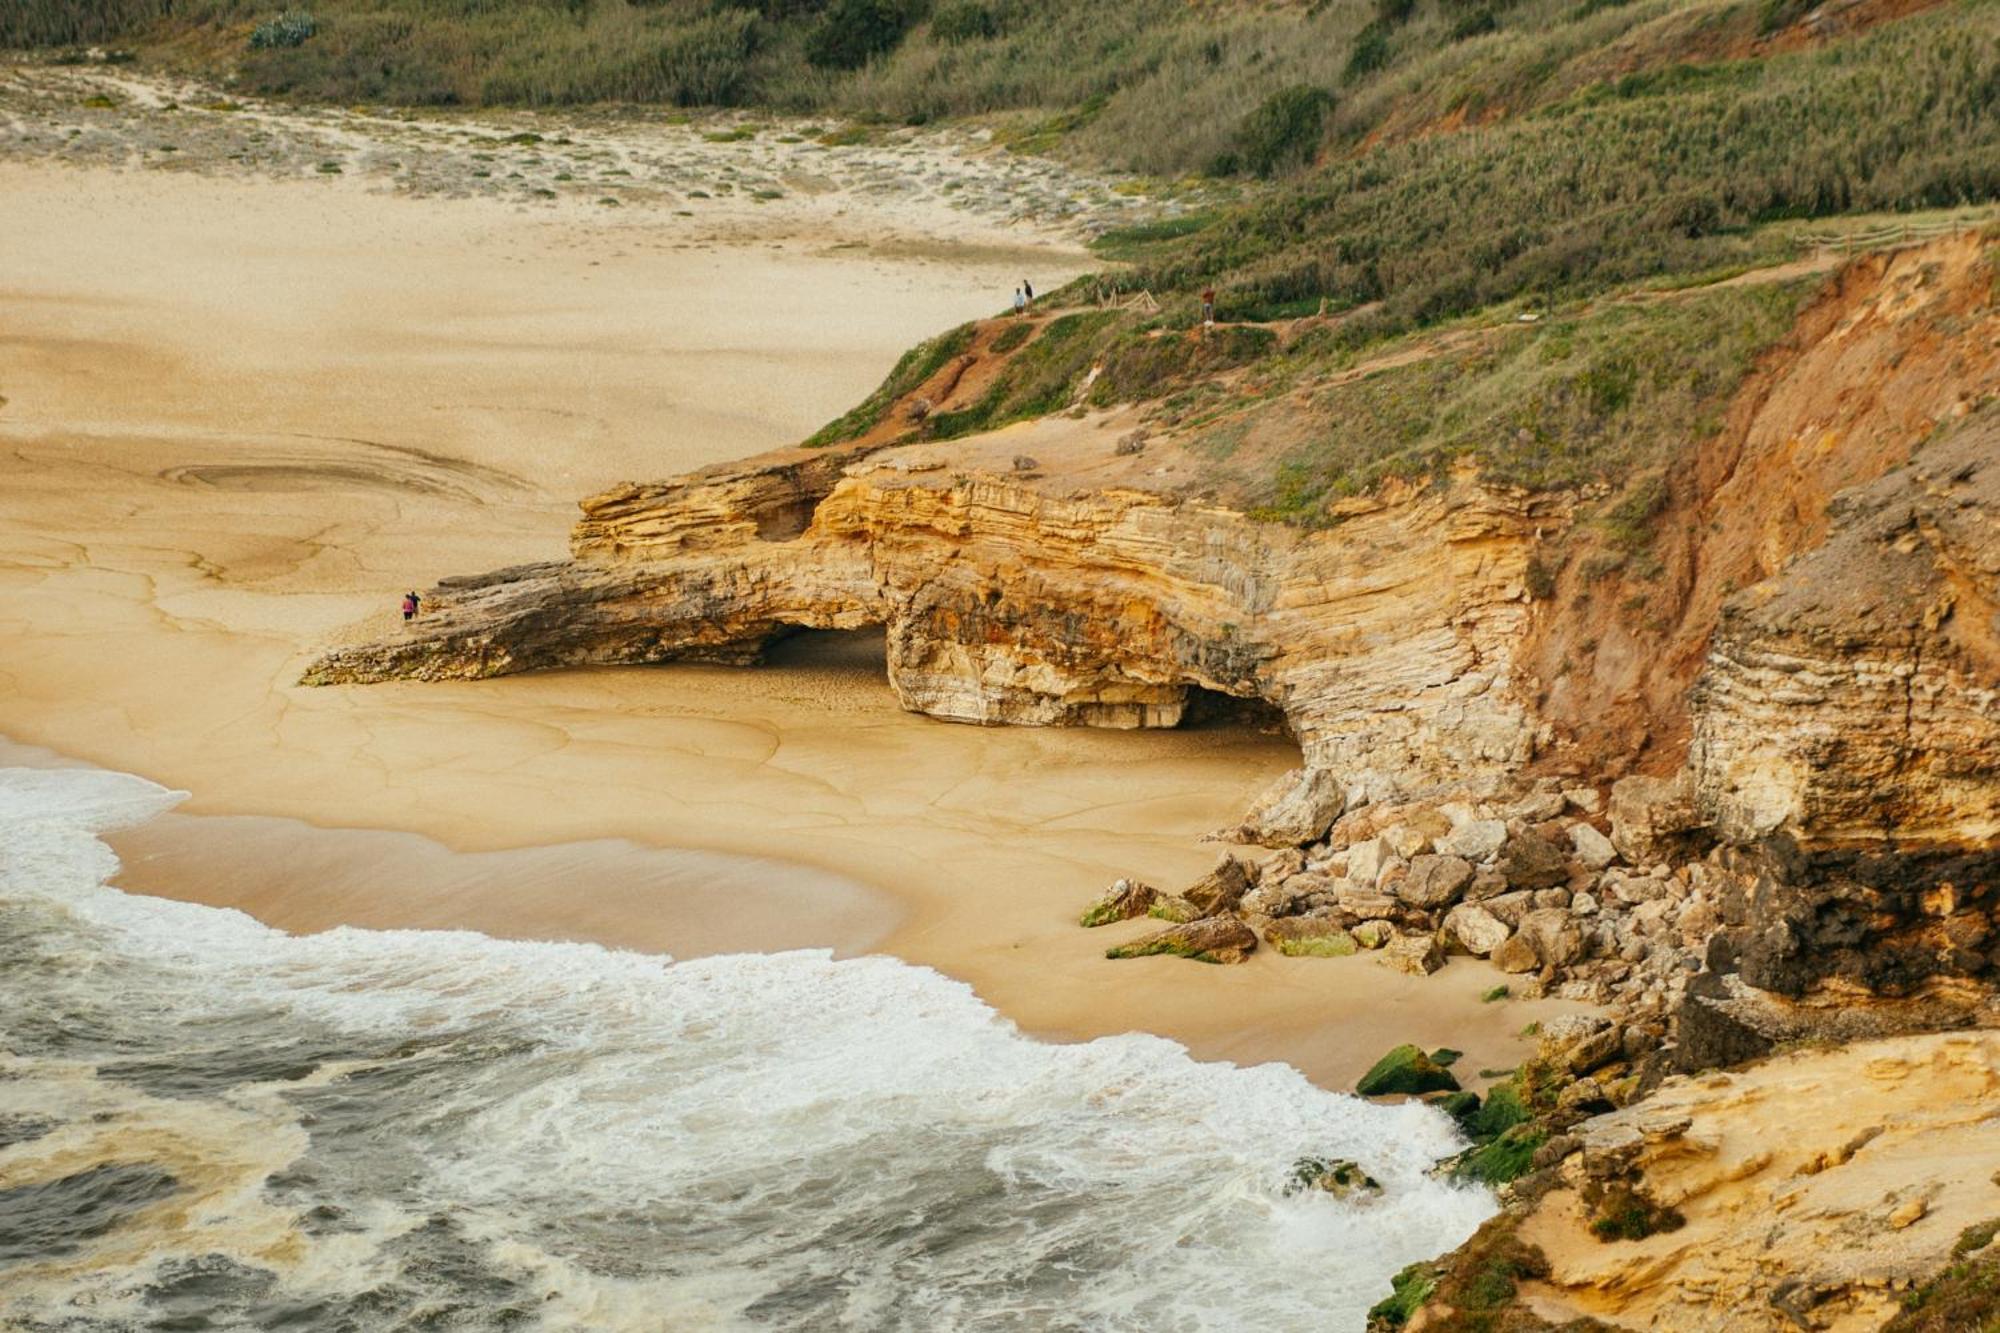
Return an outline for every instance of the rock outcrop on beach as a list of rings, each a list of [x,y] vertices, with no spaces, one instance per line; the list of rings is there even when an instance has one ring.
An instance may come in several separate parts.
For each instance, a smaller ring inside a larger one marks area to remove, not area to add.
[[[946,470],[930,445],[868,451],[795,451],[661,485],[626,487],[586,501],[569,560],[442,582],[410,636],[329,653],[308,671],[309,683],[478,677],[555,666],[683,660],[751,662],[789,630],[887,627],[889,679],[906,707],[948,721],[1132,727],[1176,725],[1193,689],[1266,700],[1282,709],[1315,767],[1385,791],[1524,764],[1535,752],[1534,722],[1510,680],[1510,655],[1532,613],[1523,577],[1538,529],[1561,521],[1567,500],[1482,485],[1470,470],[1388,492],[1334,530],[1309,534],[1135,488],[1065,493],[1005,475]]]

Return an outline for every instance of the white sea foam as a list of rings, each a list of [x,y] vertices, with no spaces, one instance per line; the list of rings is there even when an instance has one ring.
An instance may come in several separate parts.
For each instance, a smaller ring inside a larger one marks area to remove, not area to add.
[[[331,1232],[303,1222],[292,1258],[234,1254],[245,1268],[277,1272],[275,1291],[293,1300],[386,1301],[407,1289],[415,1302],[503,1303],[534,1327],[622,1328],[1301,1330],[1356,1327],[1397,1268],[1457,1243],[1494,1209],[1489,1195],[1432,1180],[1425,1169],[1458,1143],[1447,1119],[1421,1106],[1383,1107],[1316,1089],[1290,1067],[1197,1063],[1174,1043],[1140,1034],[1060,1046],[1026,1039],[957,981],[884,957],[836,961],[824,953],[725,956],[681,963],[583,945],[503,942],[467,933],[337,931],[291,938],[239,914],[123,894],[103,885],[116,866],[94,834],[164,811],[179,795],[132,777],[82,770],[0,770],[0,897],[58,920],[66,966],[0,966],[0,1002],[60,1006],[84,1031],[13,1055],[95,1062],[103,1077],[159,1083],[167,1096],[273,1099],[308,1128],[309,1146],[267,1196],[304,1219],[310,1205],[342,1220]],[[32,1311],[0,1297],[0,1319],[144,1307],[171,1268],[214,1240],[159,1234],[145,1263],[35,1283]],[[1281,1193],[1289,1167],[1306,1153],[1357,1158],[1386,1188],[1370,1205]],[[254,1324],[269,1289],[231,1307]],[[211,1071],[184,1087],[172,1070]]]

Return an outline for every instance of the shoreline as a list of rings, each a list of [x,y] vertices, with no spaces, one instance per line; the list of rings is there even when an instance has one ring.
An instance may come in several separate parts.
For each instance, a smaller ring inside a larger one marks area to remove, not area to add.
[[[1146,923],[1083,931],[1076,916],[1120,875],[1178,888],[1206,871],[1219,849],[1199,843],[1299,757],[1286,741],[1228,728],[1145,734],[952,726],[903,713],[886,684],[879,640],[806,641],[773,668],[580,669],[485,682],[308,689],[294,683],[306,660],[357,628],[393,629],[395,595],[441,575],[557,556],[581,496],[624,479],[659,478],[796,439],[860,400],[913,342],[994,308],[1025,267],[1049,291],[1092,262],[1068,241],[976,220],[939,194],[818,194],[736,206],[728,232],[642,200],[617,210],[384,194],[359,176],[285,180],[23,160],[0,144],[0,212],[15,239],[0,309],[14,331],[0,358],[0,734],[192,793],[176,818],[288,819],[372,850],[333,857],[350,880],[406,833],[425,836],[454,857],[600,843],[774,859],[893,898],[899,922],[868,946],[960,979],[1027,1032],[1064,1041],[1141,1029],[1179,1040],[1200,1058],[1292,1063],[1326,1087],[1344,1088],[1386,1049],[1407,1040],[1466,1049],[1469,1066],[1514,1064],[1524,1024],[1561,1006],[1477,1003],[1495,975],[1465,959],[1423,981],[1357,960],[1257,958],[1237,969],[1102,956]],[[271,861],[287,839],[264,826],[189,839],[153,884],[299,930],[348,919],[546,937],[563,924],[551,889],[467,914],[383,889],[306,906],[230,864],[251,842]],[[835,921],[756,932],[705,922],[708,939],[857,942]],[[658,947],[660,928],[603,910],[575,935]],[[919,145],[898,159],[913,182],[928,161]],[[436,871],[437,894],[463,892],[456,869]]]
[[[1327,1091],[1344,1092],[1389,1047],[1404,1042],[1462,1050],[1467,1074],[1510,1067],[1533,1048],[1519,1028],[1581,1007],[1556,1001],[1481,1003],[1478,996],[1504,977],[1479,960],[1457,957],[1440,973],[1417,979],[1379,967],[1368,954],[1342,959],[1285,959],[1265,950],[1241,967],[1213,967],[1165,957],[1108,962],[1100,951],[1158,926],[1143,919],[1085,931],[1070,917],[1010,912],[993,935],[959,951],[939,942],[954,922],[948,905],[901,887],[747,853],[718,854],[623,839],[518,844],[501,849],[459,850],[421,832],[376,828],[324,828],[288,817],[176,811],[146,826],[106,836],[123,865],[112,885],[128,892],[232,910],[296,935],[343,927],[377,930],[468,930],[501,939],[580,943],[688,960],[722,953],[828,949],[835,957],[888,956],[970,984],[981,1000],[1033,1038],[1066,1044],[1140,1031],[1174,1040],[1196,1058],[1250,1066],[1271,1061],[1290,1065]],[[78,762],[41,747],[0,740],[0,765],[75,766]],[[727,887],[755,901],[720,903],[699,876],[720,866],[736,872]],[[1065,967],[1038,967],[1018,955],[1029,947],[1060,950]],[[564,876],[599,874],[586,905]],[[777,885],[756,883],[757,872],[779,876]]]

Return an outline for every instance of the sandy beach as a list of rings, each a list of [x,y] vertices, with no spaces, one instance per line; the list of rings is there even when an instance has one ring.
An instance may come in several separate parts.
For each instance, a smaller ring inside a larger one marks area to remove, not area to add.
[[[864,395],[913,341],[1001,305],[1022,275],[1046,290],[1094,266],[1071,230],[1041,227],[917,183],[958,169],[943,144],[907,150],[908,189],[847,187],[830,164],[814,190],[690,202],[688,180],[605,207],[595,198],[409,188],[387,168],[299,175],[95,155],[64,163],[46,106],[15,101],[0,181],[0,735],[55,755],[140,774],[192,794],[180,814],[119,840],[127,888],[244,910],[278,927],[467,927],[503,937],[577,939],[680,955],[795,946],[893,954],[956,976],[1029,1031],[1064,1039],[1143,1029],[1175,1038],[1203,1058],[1289,1061],[1328,1086],[1344,1086],[1388,1045],[1410,1040],[1465,1049],[1471,1069],[1513,1065],[1521,1027],[1558,1006],[1476,1002],[1496,975],[1465,958],[1423,981],[1354,960],[1258,958],[1237,969],[1101,956],[1144,923],[1083,932],[1076,912],[1118,875],[1175,885],[1205,870],[1217,848],[1199,842],[1298,757],[1285,739],[1235,727],[1142,734],[961,728],[902,713],[882,677],[879,640],[802,639],[769,668],[592,669],[475,683],[305,690],[294,682],[311,653],[348,633],[393,631],[396,598],[443,575],[560,556],[578,496],[796,440]],[[662,127],[688,145],[687,172],[734,147]]]

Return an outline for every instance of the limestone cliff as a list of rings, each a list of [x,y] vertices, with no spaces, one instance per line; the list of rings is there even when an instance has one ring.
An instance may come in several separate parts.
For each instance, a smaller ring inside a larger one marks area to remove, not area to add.
[[[926,445],[853,456],[808,453],[700,474],[672,484],[622,488],[585,502],[572,560],[440,583],[432,612],[409,637],[331,652],[308,673],[311,683],[485,676],[560,665],[698,659],[750,662],[790,628],[887,627],[889,680],[906,706],[938,718],[983,723],[1174,726],[1192,687],[1267,700],[1282,708],[1315,763],[1391,785],[1426,784],[1481,768],[1518,766],[1533,753],[1534,722],[1511,688],[1511,656],[1531,614],[1523,577],[1537,531],[1562,521],[1567,499],[1483,487],[1469,471],[1387,492],[1333,530],[1309,534],[1135,488],[1058,493],[1046,481],[999,471],[946,472]]]
[[[1773,579],[1740,593],[1728,604],[1691,706],[1695,734],[1691,762],[1698,800],[1725,840],[1751,848],[1727,920],[1725,955],[1753,986],[1798,997],[1831,980],[1878,995],[1909,997],[1943,979],[1987,976],[1996,960],[1995,908],[2000,899],[2000,417],[1989,411],[1920,449],[1908,465],[1836,499],[1830,538]]]

